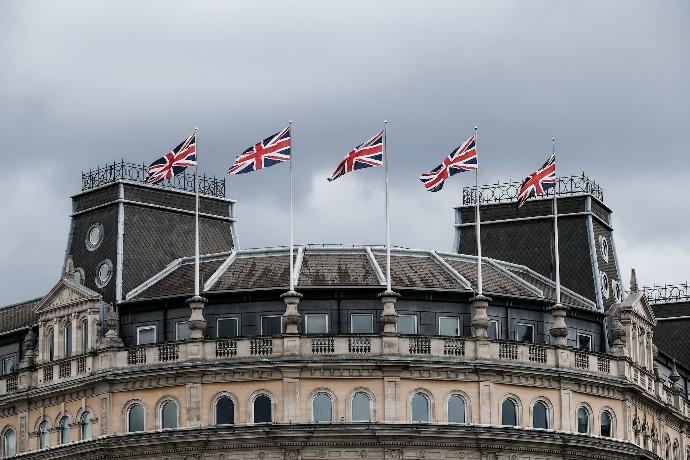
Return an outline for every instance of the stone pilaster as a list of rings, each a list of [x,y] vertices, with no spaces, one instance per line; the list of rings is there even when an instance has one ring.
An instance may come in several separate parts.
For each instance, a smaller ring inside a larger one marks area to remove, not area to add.
[[[556,346],[565,347],[567,343],[566,339],[568,335],[568,329],[565,320],[566,315],[569,308],[561,304],[556,304],[546,309],[550,312],[553,319],[553,327],[549,330],[550,334],[554,339]]]
[[[204,330],[206,329],[207,323],[203,315],[203,310],[207,301],[208,300],[200,296],[195,296],[187,300],[187,303],[191,310],[191,314],[187,324],[190,331],[190,340],[203,340],[204,336]]]
[[[487,330],[490,323],[487,313],[488,304],[491,300],[490,298],[477,293],[477,295],[471,299],[473,314],[471,324],[474,337],[481,340],[489,340]]]
[[[302,316],[298,310],[298,304],[303,295],[294,291],[289,291],[282,294],[281,297],[284,301],[286,305],[286,310],[283,316],[282,316],[285,327],[285,334],[291,334],[295,335],[298,334],[298,327],[302,320]]]

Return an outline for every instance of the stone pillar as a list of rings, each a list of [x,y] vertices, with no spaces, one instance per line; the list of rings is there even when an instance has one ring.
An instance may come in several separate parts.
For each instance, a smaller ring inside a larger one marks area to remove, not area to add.
[[[568,335],[568,329],[565,320],[566,314],[569,308],[561,304],[555,304],[546,310],[550,312],[553,319],[553,326],[550,330],[550,335],[554,338],[556,346],[565,347],[567,343],[566,339]]]
[[[491,298],[478,294],[471,299],[473,314],[471,324],[474,337],[481,340],[489,340],[487,330],[490,323],[487,313],[488,304],[491,300]]]
[[[108,327],[108,330],[102,339],[98,348],[103,349],[119,348],[124,347],[123,341],[119,335],[119,318],[112,305],[110,305],[106,318],[106,323]]]
[[[383,310],[380,316],[380,321],[384,324],[383,335],[396,335],[397,331],[398,315],[395,309],[395,305],[397,300],[401,295],[393,291],[385,291],[378,295],[383,304]]]
[[[626,330],[618,319],[619,318],[614,317],[611,330],[611,334],[613,341],[610,350],[613,355],[620,356],[625,356],[626,352],[625,341],[626,334]]]
[[[288,291],[281,295],[281,297],[284,301],[286,305],[286,311],[282,317],[285,325],[285,334],[290,334],[294,335],[298,334],[298,327],[302,320],[302,316],[298,310],[298,305],[300,300],[303,296],[299,293],[294,291]]]
[[[400,377],[392,374],[397,373],[392,371],[391,370],[390,375],[384,375],[384,420],[388,422],[399,421],[402,416],[403,415],[398,413],[398,407],[407,407],[399,401],[399,393]]]
[[[203,310],[207,301],[208,300],[200,296],[194,296],[186,301],[189,306],[190,306],[191,314],[187,323],[190,331],[190,340],[203,340],[204,336],[204,330],[206,329],[207,323],[203,315]]]
[[[19,364],[19,368],[22,369],[33,367],[35,363],[36,353],[35,349],[37,340],[36,339],[36,335],[33,330],[29,330],[25,337],[23,341],[23,357]]]

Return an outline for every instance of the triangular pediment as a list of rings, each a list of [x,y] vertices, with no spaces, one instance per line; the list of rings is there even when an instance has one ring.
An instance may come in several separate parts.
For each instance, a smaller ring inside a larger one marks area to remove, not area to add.
[[[645,294],[639,291],[637,292],[633,292],[628,295],[621,304],[620,308],[631,309],[634,314],[653,325],[656,325],[656,318]]]
[[[58,311],[66,309],[71,309],[85,304],[96,303],[100,304],[102,301],[102,296],[96,292],[66,277],[59,281],[43,299],[34,307],[34,311],[41,316],[53,311]]]

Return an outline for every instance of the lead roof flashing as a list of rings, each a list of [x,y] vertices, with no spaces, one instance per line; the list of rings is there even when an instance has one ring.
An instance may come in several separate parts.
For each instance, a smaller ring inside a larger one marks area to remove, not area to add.
[[[430,250],[429,253],[434,260],[448,273],[459,282],[460,285],[466,289],[471,291],[473,289],[469,281],[465,278],[456,270],[449,264],[434,250]]]

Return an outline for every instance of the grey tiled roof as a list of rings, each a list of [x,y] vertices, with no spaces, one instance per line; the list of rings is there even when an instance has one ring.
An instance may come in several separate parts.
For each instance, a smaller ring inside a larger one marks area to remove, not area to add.
[[[534,297],[535,293],[506,275],[487,263],[483,263],[482,268],[483,291],[490,293],[497,293],[513,295]],[[447,262],[473,286],[477,286],[477,268],[476,257],[474,261],[465,260],[461,260],[451,257],[443,257]]]
[[[234,261],[220,277],[210,290],[213,291],[220,291],[240,289],[254,289],[289,286],[289,258],[287,251],[276,255],[271,254],[244,256],[238,256]]]
[[[535,273],[529,271],[517,270],[509,270],[514,274],[528,283],[536,287],[542,291],[545,298],[555,301],[556,299],[556,290],[553,284],[546,282]],[[588,300],[569,293],[570,292],[562,288],[561,295],[561,302],[566,305],[588,308],[594,308],[594,303]]]
[[[407,287],[453,289],[466,289],[452,276],[436,261],[428,255],[395,255],[391,254],[391,277],[393,286]],[[379,253],[374,255],[378,264],[385,273],[386,265],[386,255]]]
[[[655,344],[659,349],[679,362],[686,367],[690,367],[690,347],[687,346],[687,339],[690,333],[690,319],[673,319],[675,320],[658,321],[654,331],[653,339]]]
[[[0,334],[10,332],[14,330],[21,329],[32,326],[38,323],[38,315],[34,313],[34,306],[40,302],[43,298],[39,298],[7,306],[0,308]]]
[[[301,266],[299,281],[300,286],[363,286],[377,286],[381,284],[366,254],[338,252],[326,253],[310,253],[306,251]]]
[[[183,264],[153,284],[137,297],[139,299],[148,299],[179,295],[186,294],[191,295],[194,291],[194,276],[195,268],[193,260]],[[219,258],[218,260],[206,261],[200,262],[200,282],[202,286],[207,279],[220,267],[224,260]]]
[[[685,316],[690,316],[690,302],[684,302],[662,303],[652,304],[651,305],[656,318],[663,318]]]

